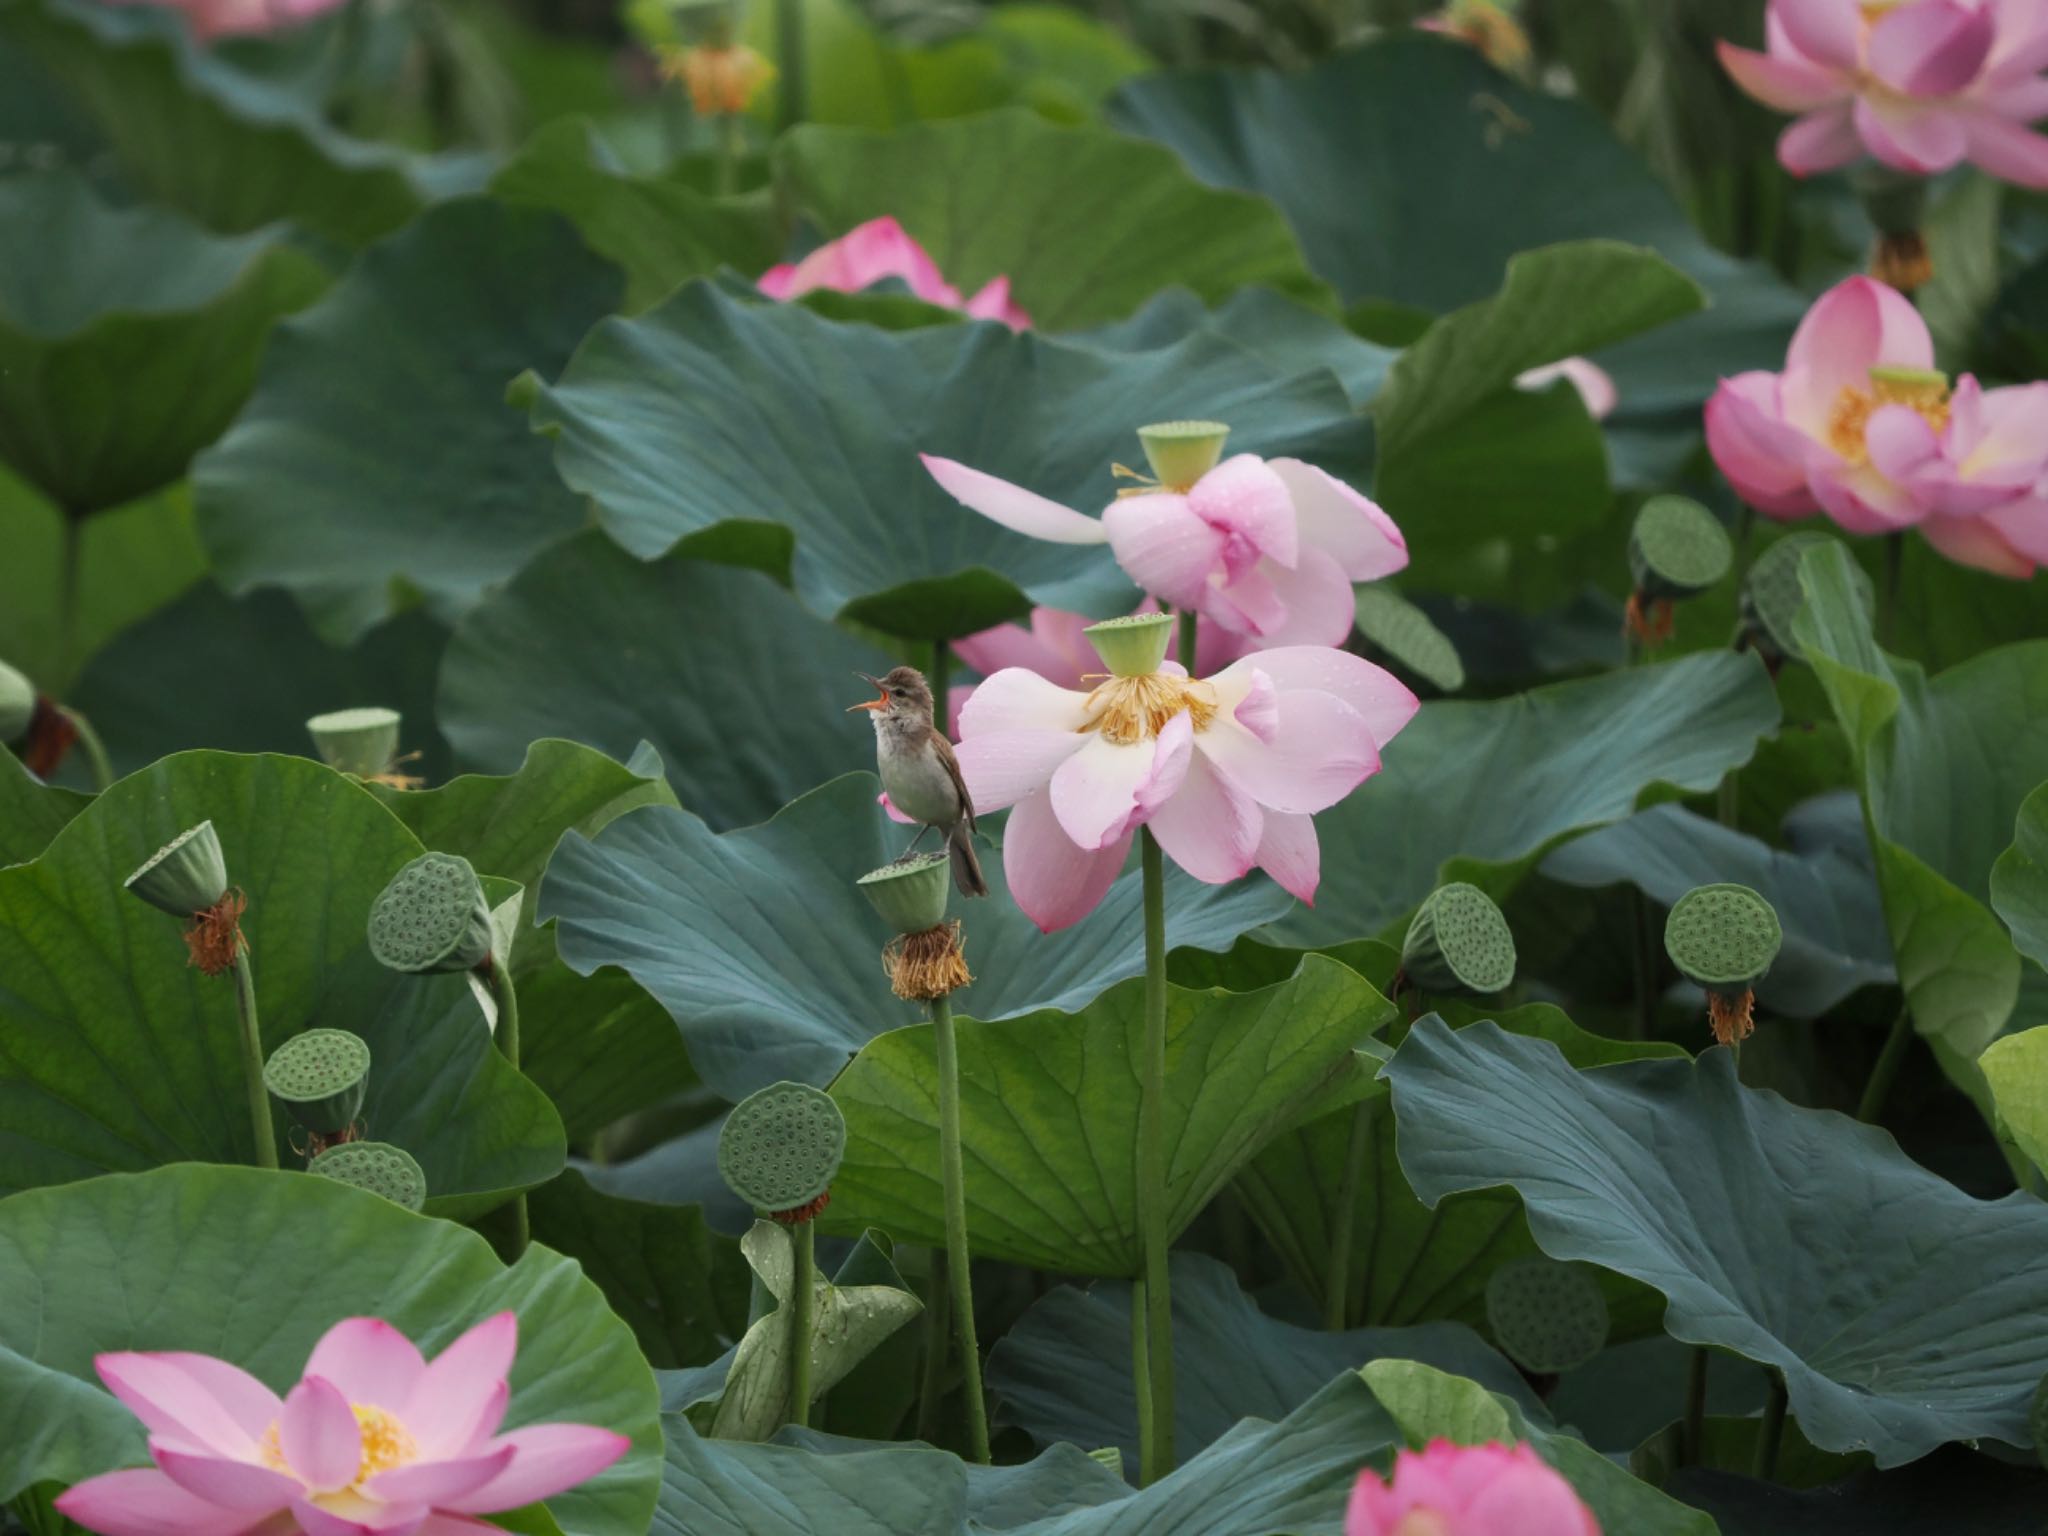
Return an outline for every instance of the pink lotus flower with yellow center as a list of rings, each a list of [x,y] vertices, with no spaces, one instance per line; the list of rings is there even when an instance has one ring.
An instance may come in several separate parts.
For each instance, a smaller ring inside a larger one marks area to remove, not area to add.
[[[958,760],[978,812],[1014,807],[1003,836],[1004,867],[1012,897],[1044,932],[1068,927],[1094,908],[1121,869],[1137,827],[1148,826],[1166,854],[1198,880],[1220,885],[1259,867],[1303,901],[1312,901],[1319,879],[1319,848],[1311,816],[1337,803],[1380,767],[1380,748],[1404,727],[1419,705],[1414,695],[1385,670],[1341,650],[1304,646],[1258,652],[1201,681],[1163,657],[1169,618],[1145,615],[1096,627],[1114,672],[1086,692],[1063,688],[1028,670],[1006,668],[983,682],[962,712]],[[1137,652],[1110,649],[1123,629]]]
[[[1921,316],[1901,294],[1864,276],[1838,284],[1814,304],[1794,335],[1783,372],[1754,371],[1723,380],[1706,407],[1707,442],[1718,467],[1750,505],[1769,516],[1789,520],[1821,510],[1851,533],[1886,533],[1913,526],[1951,560],[2022,578],[2048,559],[2048,507],[2035,490],[2048,472],[2048,383],[1985,390],[1967,374],[1954,384],[1934,369],[1933,341]]]
[[[80,1483],[58,1498],[56,1508],[72,1522],[108,1536],[487,1536],[498,1528],[471,1516],[514,1509],[548,1498],[606,1469],[630,1448],[626,1436],[575,1423],[532,1425],[501,1434],[517,1337],[516,1316],[506,1311],[474,1326],[429,1363],[399,1330],[375,1318],[349,1318],[327,1331],[309,1358],[300,1382],[282,1399],[248,1373],[220,1359],[192,1353],[103,1353],[94,1363],[104,1383],[147,1427],[153,1468],[112,1472]]]
[[[1030,315],[1011,301],[1008,275],[997,275],[969,299],[945,279],[934,260],[895,218],[884,216],[866,222],[815,250],[798,263],[777,265],[764,272],[755,285],[768,297],[784,301],[818,289],[854,293],[888,279],[901,280],[916,298],[981,319],[998,320],[1016,331],[1030,328]]]
[[[1600,1525],[1563,1476],[1539,1459],[1528,1445],[1505,1446],[1496,1442],[1462,1447],[1439,1437],[1421,1451],[1399,1451],[1389,1483],[1368,1469],[1355,1484],[1345,1523],[1345,1536],[1600,1536]]]
[[[2028,187],[2048,187],[2048,141],[2027,126],[2048,114],[2048,82],[2039,78],[2048,61],[2048,7],[2031,0],[1769,0],[1764,53],[1719,43],[1720,61],[1743,90],[1773,108],[1798,115],[1779,140],[1779,159],[1792,174],[1806,176],[1841,167],[1867,153],[1896,171],[1932,176],[1967,160],[1996,177]]]
[[[195,37],[203,41],[223,36],[261,34],[291,28],[344,4],[346,0],[107,0],[114,4],[147,4],[182,11]]]
[[[1195,611],[1252,649],[1302,645],[1341,646],[1356,622],[1352,582],[1379,579],[1406,567],[1409,552],[1399,528],[1375,503],[1323,471],[1298,459],[1239,454],[1219,462],[1227,428],[1212,422],[1174,422],[1140,429],[1157,479],[1123,491],[1095,518],[955,461],[924,454],[921,461],[939,484],[964,505],[1017,532],[1045,540],[1079,545],[1108,544],[1126,575],[1160,602]]]

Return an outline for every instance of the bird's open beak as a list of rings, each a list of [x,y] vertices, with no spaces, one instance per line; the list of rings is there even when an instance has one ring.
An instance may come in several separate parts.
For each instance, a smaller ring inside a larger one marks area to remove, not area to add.
[[[879,680],[864,673],[854,672],[856,676],[871,684],[881,691],[877,699],[849,706],[846,712],[867,711],[883,711],[888,708],[889,699]]]

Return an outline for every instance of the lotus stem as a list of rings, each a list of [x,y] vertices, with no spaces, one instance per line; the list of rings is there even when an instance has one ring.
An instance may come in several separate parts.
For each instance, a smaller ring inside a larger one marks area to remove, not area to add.
[[[520,1066],[520,1028],[516,988],[510,973],[509,956],[503,963],[488,955],[480,968],[485,972],[498,1015],[493,1033],[498,1048],[515,1071]],[[526,1194],[522,1191],[513,1198],[513,1254],[515,1258],[525,1252],[530,1242],[530,1217]]]
[[[1146,954],[1143,1045],[1140,1066],[1137,1203],[1141,1245],[1145,1327],[1134,1333],[1134,1361],[1142,1422],[1149,1406],[1149,1432],[1141,1440],[1141,1485],[1149,1485],[1174,1470],[1175,1411],[1170,1281],[1168,1268],[1167,1167],[1165,1136],[1166,952],[1162,853],[1148,826],[1141,831],[1143,898]],[[1183,615],[1183,634],[1192,631],[1192,615]],[[1144,1356],[1136,1356],[1135,1341],[1143,1336]]]
[[[716,190],[720,196],[729,196],[735,191],[740,147],[740,118],[738,113],[724,113],[718,117],[718,149]]]
[[[1905,540],[1904,532],[1895,532],[1884,536],[1883,576],[1877,621],[1877,638],[1881,646],[1888,650],[1894,645],[1903,568]]]
[[[1863,1123],[1876,1124],[1908,1048],[1912,1034],[1910,1006],[1903,998],[1900,1007],[1866,1085],[1857,1110],[1857,1119]]]
[[[808,1427],[811,1396],[811,1358],[812,1306],[815,1281],[815,1244],[814,1223],[809,1220],[794,1222],[790,1227],[794,1259],[789,1307],[789,1332],[788,1345],[790,1393],[789,1422],[798,1427]]]
[[[781,79],[779,127],[785,130],[802,120],[805,114],[805,38],[802,0],[776,0],[776,33]]]
[[[264,1054],[251,965],[246,947],[238,945],[232,962],[243,1059],[246,1092],[257,1166],[277,1170],[279,1163],[270,1111],[268,1091],[263,1078]]]
[[[933,721],[938,730],[950,738],[951,724],[949,699],[950,681],[950,647],[945,639],[934,640],[929,684],[933,699]]]
[[[916,1434],[918,1439],[935,1443],[940,1432],[940,1409],[944,1394],[944,1377],[947,1355],[948,1296],[947,1261],[945,1249],[931,1250],[929,1270],[924,1289],[924,1353]]]
[[[114,783],[115,778],[107,752],[101,739],[84,714],[74,708],[62,707],[62,712],[71,723],[84,750],[96,790],[104,791]]]
[[[991,1459],[972,1293],[961,1142],[961,1113],[955,1028],[949,998],[938,997],[930,1005],[935,1034],[939,1085],[941,1158],[945,1206],[946,1260],[954,1325],[962,1360],[967,1408],[970,1449],[975,1460],[986,1465]]]
[[[1198,634],[1198,612],[1192,608],[1184,608],[1178,614],[1178,658],[1190,677],[1197,676],[1196,666]]]
[[[1702,1456],[1710,1354],[1704,1344],[1692,1347],[1690,1355],[1680,1451],[1682,1465],[1698,1465]]]
[[[80,641],[83,538],[85,519],[66,508],[61,515],[62,526],[58,588],[58,641],[57,674],[63,689],[68,690],[80,661]],[[59,686],[51,686],[48,692],[59,693]]]
[[[1350,1259],[1357,1201],[1365,1162],[1371,1146],[1371,1118],[1366,1102],[1354,1105],[1345,1165],[1339,1188],[1337,1206],[1332,1220],[1325,1290],[1325,1326],[1328,1331],[1341,1332],[1348,1324],[1349,1311]]]
[[[1774,1370],[1770,1374],[1770,1386],[1757,1441],[1753,1470],[1755,1476],[1762,1481],[1774,1481],[1776,1477],[1788,1403],[1787,1387],[1782,1373]]]

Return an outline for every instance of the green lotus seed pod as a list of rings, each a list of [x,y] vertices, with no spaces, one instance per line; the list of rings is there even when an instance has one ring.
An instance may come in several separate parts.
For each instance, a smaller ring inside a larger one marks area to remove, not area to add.
[[[1157,672],[1164,660],[1173,632],[1175,618],[1163,613],[1131,615],[1091,625],[1083,631],[1111,673],[1118,677],[1144,676]]]
[[[1704,506],[1683,496],[1661,495],[1646,500],[1634,520],[1629,547],[1629,562],[1636,589],[1644,598],[1682,600],[1709,590],[1725,577],[1733,562],[1733,546],[1723,526]]]
[[[770,1214],[800,1211],[827,1195],[844,1153],[846,1130],[842,1112],[829,1095],[807,1084],[786,1081],[773,1084],[747,1097],[731,1110],[721,1131],[718,1150],[719,1171],[730,1188],[758,1211]]]
[[[935,928],[944,920],[951,883],[947,855],[935,852],[877,869],[861,877],[856,883],[893,934],[916,934]]]
[[[1753,889],[1737,884],[1715,884],[1695,888],[1681,897],[1668,913],[1664,945],[1674,965],[1690,981],[1715,993],[1749,988],[1766,975],[1782,944],[1782,928],[1773,907]]]
[[[2048,1376],[2044,1376],[2043,1380],[2037,1387],[2031,1401],[2028,1423],[2030,1434],[2037,1456],[2044,1468],[2048,1468]]]
[[[1088,1457],[1107,1469],[1120,1478],[1124,1476],[1124,1460],[1121,1448],[1117,1446],[1105,1446],[1092,1449],[1087,1452]]]
[[[1821,533],[1793,533],[1774,542],[1760,554],[1747,575],[1739,598],[1743,628],[1760,651],[1777,660],[1804,661],[1803,653],[1794,634],[1794,624],[1806,601],[1799,577],[1801,558],[1810,550],[1836,541]],[[1875,611],[1874,588],[1866,572],[1852,564],[1852,577],[1860,606],[1866,618]]]
[[[1520,1367],[1538,1374],[1559,1374],[1588,1362],[1605,1346],[1610,1330],[1609,1308],[1597,1283],[1584,1267],[1532,1254],[1504,1264],[1489,1276],[1485,1293],[1486,1314],[1496,1342]]]
[[[223,854],[211,821],[206,820],[180,834],[151,857],[123,882],[129,891],[166,913],[184,920],[215,905],[227,892],[227,878]]]
[[[405,1150],[384,1142],[352,1141],[324,1150],[308,1165],[308,1172],[375,1193],[413,1212],[422,1211],[427,1194],[426,1178],[419,1164]]]
[[[1513,982],[1517,956],[1512,934],[1500,909],[1486,893],[1469,883],[1453,882],[1439,888],[1424,902],[1412,920],[1404,942],[1402,968],[1408,979],[1427,992],[1484,994],[1501,991]]]
[[[302,1127],[318,1136],[332,1136],[352,1126],[361,1111],[367,1088],[371,1057],[367,1043],[350,1031],[315,1027],[281,1044],[271,1055],[262,1072],[266,1086]]]
[[[306,723],[321,759],[334,770],[362,778],[385,773],[398,751],[401,714],[388,708],[365,707],[341,710],[312,717]]]
[[[35,714],[38,691],[26,676],[5,662],[0,662],[0,743],[19,742],[27,733]]]
[[[1155,475],[1165,488],[1181,492],[1190,488],[1219,463],[1230,428],[1224,424],[1210,421],[1182,420],[1144,426],[1137,430],[1143,449]]]
[[[411,973],[472,971],[491,954],[492,928],[490,911],[479,880],[466,858],[441,852],[428,852],[410,862],[393,877],[372,907],[368,922],[368,944],[377,961],[394,970]]]

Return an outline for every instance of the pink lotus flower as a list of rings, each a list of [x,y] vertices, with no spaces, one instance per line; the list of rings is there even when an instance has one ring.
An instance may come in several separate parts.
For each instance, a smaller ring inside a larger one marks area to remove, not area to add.
[[[1767,51],[1761,53],[1724,43],[1717,45],[1723,65],[1745,91],[1773,108],[1799,115],[1779,139],[1779,159],[1792,174],[1806,176],[1844,166],[1866,152],[1899,172],[1934,175],[1967,160],[1998,178],[2030,187],[2048,187],[2048,141],[2026,126],[2048,114],[2048,83],[2038,77],[2048,62],[2048,9],[2034,0],[1908,0],[1904,3],[1859,3],[1855,0],[1770,0],[1766,21]]]
[[[1519,389],[1534,391],[1546,388],[1557,378],[1567,379],[1579,393],[1589,415],[1598,422],[1612,413],[1618,403],[1618,391],[1612,376],[1586,358],[1575,356],[1528,370],[1517,376],[1515,383]]]
[[[1787,520],[1822,511],[1851,533],[1886,533],[1913,526],[1950,559],[2006,575],[2025,576],[2048,559],[2048,506],[2034,490],[2048,470],[2048,383],[1984,390],[1968,375],[1954,386],[1933,368],[1933,345],[1925,323],[1904,296],[1864,276],[1838,284],[1814,304],[1794,335],[1784,372],[1753,371],[1722,381],[1706,407],[1707,441],[1717,465],[1747,502],[1766,515]]]
[[[350,1318],[329,1329],[311,1354],[301,1380],[282,1401],[251,1375],[220,1359],[191,1353],[113,1353],[95,1360],[102,1381],[147,1427],[154,1468],[113,1472],[79,1483],[58,1499],[55,1507],[70,1520],[106,1536],[485,1536],[498,1528],[470,1516],[518,1508],[547,1498],[606,1469],[629,1449],[626,1436],[574,1423],[533,1425],[500,1434],[517,1334],[516,1315],[504,1311],[470,1329],[429,1363],[399,1330],[375,1318]]]
[[[841,237],[818,248],[798,263],[773,266],[756,281],[762,294],[783,301],[817,289],[856,293],[886,279],[901,279],[916,298],[979,318],[999,320],[1016,331],[1030,328],[1030,316],[1010,300],[1010,278],[995,276],[969,300],[945,280],[930,255],[893,218],[885,216],[863,223]]]
[[[1108,544],[1127,576],[1163,603],[1192,609],[1251,648],[1342,645],[1356,621],[1352,583],[1391,575],[1408,564],[1407,548],[1400,530],[1375,503],[1326,473],[1300,460],[1240,454],[1218,463],[1185,486],[1162,485],[1119,495],[1096,519],[955,461],[923,454],[922,463],[942,487],[965,505],[1014,531],[1046,540],[1074,544]]]
[[[299,25],[315,16],[344,4],[346,0],[105,0],[112,4],[149,4],[183,11],[195,37],[203,41],[222,36],[266,33]]]
[[[1346,1517],[1345,1536],[1601,1536],[1598,1522],[1564,1477],[1539,1459],[1529,1446],[1492,1443],[1461,1447],[1439,1437],[1420,1453],[1404,1449],[1397,1454],[1390,1484],[1369,1469],[1362,1473],[1354,1489]]]
[[[1311,816],[1335,804],[1380,767],[1380,748],[1403,728],[1419,705],[1414,695],[1385,670],[1341,650],[1304,646],[1257,652],[1200,682],[1173,661],[1136,676],[1113,676],[1090,692],[1066,689],[1020,667],[999,671],[981,685],[962,713],[958,760],[978,812],[1014,807],[1002,842],[1008,886],[1019,906],[1046,933],[1069,926],[1094,909],[1122,866],[1137,827],[1148,824],[1165,853],[1199,881],[1223,884],[1259,867],[1303,901],[1312,901],[1319,879],[1319,849]]]

